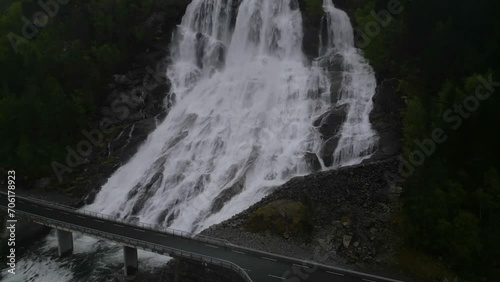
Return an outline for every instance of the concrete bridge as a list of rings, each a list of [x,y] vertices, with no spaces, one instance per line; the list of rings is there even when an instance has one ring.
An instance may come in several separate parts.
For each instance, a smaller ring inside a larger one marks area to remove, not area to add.
[[[393,279],[292,258],[269,253],[234,245],[227,241],[200,235],[195,236],[185,232],[148,224],[127,222],[105,215],[56,204],[36,199],[15,195],[15,209],[16,217],[27,220],[56,229],[59,256],[67,256],[72,254],[73,248],[73,232],[102,239],[123,245],[125,275],[134,275],[139,265],[137,249],[148,251],[172,257],[176,259],[182,259],[220,266],[236,273],[246,282],[276,282],[280,281],[291,282],[309,281],[320,282],[378,282],[382,281],[397,282],[402,281]],[[5,214],[8,207],[8,195],[4,192],[0,192],[0,209],[5,210]]]

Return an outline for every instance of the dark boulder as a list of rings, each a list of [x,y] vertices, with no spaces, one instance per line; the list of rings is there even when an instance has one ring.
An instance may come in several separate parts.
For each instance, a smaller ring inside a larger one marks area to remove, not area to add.
[[[336,72],[332,71],[333,72],[329,72],[330,84],[330,100],[332,104],[336,103],[339,97],[339,96],[342,86],[344,75],[345,74],[341,71]]]
[[[347,105],[343,105],[335,106],[335,107],[319,117],[312,124],[317,127],[318,130],[321,134],[324,139],[328,139],[338,133],[344,121],[347,114]]]
[[[323,161],[325,166],[330,167],[333,163],[333,155],[338,144],[339,140],[339,136],[333,136],[327,140],[322,144],[318,154],[319,156]]]
[[[245,179],[246,178],[242,177],[232,185],[229,187],[225,189],[216,197],[211,206],[211,213],[215,213],[219,211],[223,208],[224,204],[243,191]]]
[[[307,164],[311,170],[311,171],[316,172],[321,170],[321,168],[322,168],[317,154],[312,152],[305,152],[305,153],[304,157]]]

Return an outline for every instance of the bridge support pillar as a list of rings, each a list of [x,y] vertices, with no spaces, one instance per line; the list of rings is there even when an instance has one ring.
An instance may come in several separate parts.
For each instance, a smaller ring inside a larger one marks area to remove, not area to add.
[[[57,229],[56,233],[58,240],[58,249],[59,257],[62,257],[73,254],[73,239],[72,234],[71,232]]]
[[[138,256],[137,249],[135,248],[130,247],[126,246],[123,246],[124,262],[124,272],[125,276],[129,276],[133,275],[137,272],[138,266]]]

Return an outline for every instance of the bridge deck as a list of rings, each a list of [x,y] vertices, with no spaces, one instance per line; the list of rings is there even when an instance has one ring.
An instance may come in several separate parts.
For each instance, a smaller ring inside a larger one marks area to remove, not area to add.
[[[319,264],[263,252],[234,245],[214,238],[190,236],[186,233],[173,230],[155,230],[150,225],[126,223],[103,215],[76,210],[72,208],[47,203],[29,198],[16,196],[16,205],[15,209],[18,216],[26,217],[35,222],[55,228],[67,230],[101,238],[128,246],[175,257],[182,257],[219,265],[238,272],[246,281],[263,282],[276,282],[280,281],[295,282],[302,281],[331,282],[389,281],[394,282],[401,282],[392,279]],[[0,207],[4,209],[8,206],[6,193],[0,192]]]

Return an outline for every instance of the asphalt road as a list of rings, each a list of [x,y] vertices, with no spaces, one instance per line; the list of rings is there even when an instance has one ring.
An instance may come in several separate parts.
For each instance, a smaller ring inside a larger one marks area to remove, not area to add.
[[[17,213],[25,212],[74,225],[129,238],[156,244],[190,253],[229,261],[241,267],[250,277],[255,282],[276,282],[280,281],[293,282],[307,281],[318,282],[357,282],[400,281],[387,278],[360,273],[338,268],[327,268],[319,267],[314,264],[288,258],[284,260],[281,256],[256,251],[233,245],[229,246],[215,243],[202,242],[193,239],[138,227],[124,223],[119,223],[100,218],[73,212],[53,206],[49,206],[35,201],[17,196],[15,209]],[[0,193],[0,206],[5,208],[7,204],[7,197],[4,193]]]

